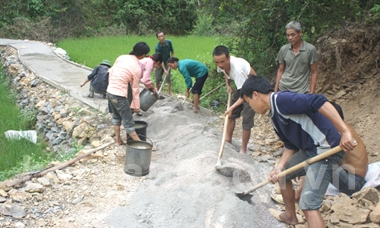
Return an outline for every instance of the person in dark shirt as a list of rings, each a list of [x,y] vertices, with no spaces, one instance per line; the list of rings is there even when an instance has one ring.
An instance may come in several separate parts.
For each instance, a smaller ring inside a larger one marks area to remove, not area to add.
[[[108,84],[108,71],[111,66],[110,61],[108,60],[104,60],[95,68],[94,68],[92,72],[88,75],[86,79],[80,86],[80,87],[84,87],[83,86],[90,81],[91,81],[89,89],[89,93],[87,96],[91,98],[95,97],[94,96],[94,93],[98,93],[103,95],[103,98],[107,97],[106,96],[106,91]]]
[[[169,40],[165,39],[165,35],[164,32],[160,31],[156,33],[156,36],[159,41],[156,46],[155,49],[156,54],[157,52],[161,53],[163,60],[162,65],[157,68],[156,69],[155,73],[156,83],[156,87],[157,91],[158,91],[160,87],[160,83],[162,79],[163,74],[165,73],[166,77],[166,84],[167,82],[168,88],[168,93],[170,96],[171,92],[171,85],[170,74],[170,70],[167,64],[167,60],[171,57],[174,57],[174,49],[171,40]]]
[[[356,143],[349,128],[342,119],[337,111],[324,95],[316,94],[301,94],[287,91],[279,92],[275,92],[269,81],[262,77],[253,75],[246,80],[243,85],[241,91],[241,96],[251,107],[256,113],[261,114],[269,113],[275,132],[284,143],[285,147],[284,152],[279,161],[271,172],[268,179],[273,183],[279,182],[280,187],[285,206],[285,212],[279,215],[280,220],[288,224],[293,225],[299,224],[295,211],[295,194],[292,182],[294,178],[306,175],[304,187],[299,202],[299,207],[303,212],[306,218],[309,228],[321,228],[325,227],[319,208],[324,198],[325,193],[330,182],[333,176],[333,168],[341,166],[343,162],[344,152],[348,153],[356,147]],[[344,150],[319,161],[313,163],[281,178],[277,177],[280,172],[319,154],[323,153],[339,145]]]

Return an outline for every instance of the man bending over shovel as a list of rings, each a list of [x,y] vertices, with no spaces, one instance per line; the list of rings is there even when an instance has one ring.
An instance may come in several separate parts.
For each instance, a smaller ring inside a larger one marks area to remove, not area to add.
[[[318,228],[325,227],[319,208],[323,200],[328,185],[332,179],[333,167],[341,166],[345,152],[341,151],[327,158],[313,163],[280,179],[278,178],[277,174],[286,169],[339,145],[346,152],[353,150],[356,145],[349,129],[332,104],[328,102],[326,96],[315,94],[301,94],[285,91],[275,93],[269,81],[261,76],[251,76],[245,82],[241,90],[241,96],[251,107],[256,112],[260,114],[265,114],[268,110],[275,131],[279,137],[285,144],[285,150],[279,162],[271,172],[268,179],[273,183],[279,182],[285,206],[285,212],[279,215],[280,220],[288,224],[294,225],[298,223],[295,211],[295,194],[291,180],[299,176],[306,176],[303,192],[299,201],[299,207],[303,212],[306,218],[309,228]]]
[[[368,157],[365,145],[364,144],[360,137],[351,126],[347,124],[347,126],[351,132],[351,133],[357,144],[353,150],[346,153],[343,161],[343,165],[337,168],[333,173],[332,184],[341,192],[346,194],[350,196],[354,193],[362,189],[362,188],[366,182],[365,177],[368,170]],[[298,201],[300,197],[303,187],[304,182],[304,178],[302,178],[299,183],[300,185],[295,192],[295,200]],[[335,103],[332,103],[337,110],[341,118],[344,120],[343,112],[340,106]]]

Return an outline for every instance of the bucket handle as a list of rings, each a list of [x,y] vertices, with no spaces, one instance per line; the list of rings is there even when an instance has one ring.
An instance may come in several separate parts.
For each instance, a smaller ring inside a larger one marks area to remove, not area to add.
[[[141,135],[142,136],[149,140],[151,145],[152,145],[152,151],[153,151],[156,149],[153,150],[154,146],[155,147],[152,140],[148,137],[144,135],[135,133],[139,136],[139,139]],[[129,137],[130,139],[130,136],[128,136],[127,139],[127,141]]]

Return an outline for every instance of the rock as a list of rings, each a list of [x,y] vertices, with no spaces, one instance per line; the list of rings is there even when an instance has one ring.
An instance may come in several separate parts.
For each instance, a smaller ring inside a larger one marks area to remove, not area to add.
[[[338,99],[345,95],[346,93],[346,91],[345,90],[341,90],[335,94],[334,99]]]
[[[378,203],[371,213],[370,216],[371,221],[376,223],[380,223],[380,203]]]
[[[75,204],[73,205],[77,204],[83,200],[84,196],[83,195],[79,197],[72,201],[72,204]]]
[[[73,131],[72,136],[78,138],[91,138],[96,130],[96,128],[92,128],[87,122],[83,122],[78,126],[73,129]]]
[[[5,197],[9,196],[8,195],[8,193],[2,189],[0,189],[0,196]]]
[[[275,157],[280,156],[283,154],[285,148],[282,148],[277,151],[273,153],[274,158]]]
[[[6,200],[6,198],[0,197],[0,203],[4,203]]]
[[[42,185],[38,183],[36,183],[28,182],[25,188],[25,191],[31,193],[39,192],[40,193],[44,191],[44,189],[43,185]]]
[[[59,113],[54,113],[53,119],[54,118],[55,120],[59,120],[57,119],[61,118],[61,114],[58,112]]]
[[[10,216],[14,218],[19,219],[20,219],[26,216],[25,208],[21,206],[18,204],[13,204],[11,201],[7,201],[6,203],[0,205],[0,214],[7,216]]]
[[[70,174],[68,174],[61,170],[57,170],[55,171],[56,173],[58,178],[63,182],[65,182],[71,179],[72,179],[73,176]]]
[[[370,210],[356,207],[356,206],[340,203],[332,205],[331,210],[335,212],[331,215],[330,221],[337,221],[337,219],[352,224],[360,224],[365,223],[370,212]]]
[[[36,79],[31,82],[31,87],[36,87],[40,81],[40,79]]]
[[[18,202],[22,202],[31,197],[31,194],[27,193],[28,192],[20,191],[15,189],[11,189],[8,193],[9,194],[9,198],[13,200]]]
[[[51,182],[50,179],[49,179],[46,177],[41,177],[36,180],[41,184],[46,187],[51,186]]]
[[[95,140],[91,142],[92,147],[96,148],[102,145],[102,144],[99,140]]]
[[[64,128],[67,132],[71,132],[74,126],[74,122],[70,121],[63,121],[62,124]]]
[[[375,188],[369,187],[363,189],[358,192],[354,193],[352,196],[352,198],[357,199],[359,203],[360,203],[364,206],[370,206],[367,204],[371,204],[376,205],[379,203],[380,199],[380,192]]]
[[[279,140],[275,138],[273,139],[265,139],[265,145],[267,145],[275,143]]]
[[[332,214],[330,217],[330,222],[333,224],[337,224],[341,221],[340,220],[337,215],[338,214]]]
[[[252,152],[251,155],[253,157],[257,157],[261,155],[261,152]]]
[[[25,224],[21,222],[17,222],[14,224],[14,228],[24,228],[25,226]]]
[[[53,183],[58,184],[60,183],[60,180],[59,179],[54,172],[50,172],[46,174],[46,177],[53,181]]]
[[[365,223],[367,224],[355,225],[355,228],[379,228],[379,224],[371,223]]]

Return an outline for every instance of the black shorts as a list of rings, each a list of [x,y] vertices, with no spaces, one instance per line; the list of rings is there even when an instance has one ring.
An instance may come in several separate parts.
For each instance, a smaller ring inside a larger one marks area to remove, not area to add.
[[[195,94],[200,94],[202,93],[202,89],[204,85],[206,78],[207,80],[208,74],[207,72],[204,76],[197,78],[196,79],[196,80],[192,88],[192,93]]]

